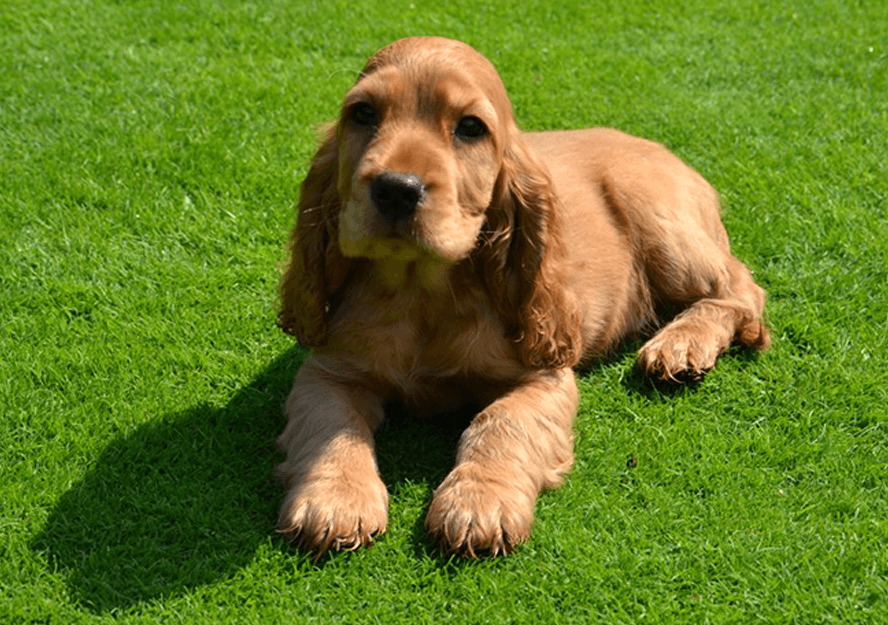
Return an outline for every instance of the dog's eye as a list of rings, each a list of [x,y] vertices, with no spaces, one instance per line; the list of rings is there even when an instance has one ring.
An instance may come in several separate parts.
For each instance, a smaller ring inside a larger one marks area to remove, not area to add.
[[[370,104],[364,103],[360,103],[353,108],[351,114],[351,120],[355,123],[362,126],[371,126],[376,125],[378,119],[374,108]]]
[[[462,138],[474,139],[485,135],[488,131],[485,125],[479,118],[472,116],[467,116],[460,120],[455,130],[455,134]]]

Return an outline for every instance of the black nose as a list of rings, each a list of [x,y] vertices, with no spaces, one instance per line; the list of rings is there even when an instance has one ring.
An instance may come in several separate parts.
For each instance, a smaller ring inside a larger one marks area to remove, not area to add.
[[[425,190],[421,180],[418,176],[411,174],[384,172],[373,181],[370,192],[372,202],[381,213],[393,221],[404,219],[412,215],[424,195]]]

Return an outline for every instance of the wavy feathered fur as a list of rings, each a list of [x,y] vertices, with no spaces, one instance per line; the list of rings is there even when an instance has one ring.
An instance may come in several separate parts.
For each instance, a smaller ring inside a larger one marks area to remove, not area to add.
[[[464,43],[438,38],[412,38],[393,43],[371,58],[345,97],[339,118],[326,132],[302,187],[281,294],[279,325],[315,351],[298,373],[286,406],[288,424],[277,445],[287,454],[277,473],[287,490],[278,529],[309,550],[350,549],[371,543],[386,527],[388,495],[376,469],[373,435],[389,402],[396,401],[420,415],[454,411],[470,406],[479,411],[460,439],[456,465],[434,494],[425,524],[444,550],[470,556],[508,552],[530,535],[536,498],[542,489],[558,487],[572,463],[572,424],[579,396],[571,367],[607,353],[627,337],[658,330],[639,352],[639,366],[651,377],[678,381],[702,377],[733,341],[760,350],[770,343],[762,318],[765,296],[743,264],[731,255],[715,192],[701,176],[661,146],[608,128],[528,134],[517,129],[506,92],[492,64]]]
[[[564,247],[559,202],[548,170],[533,154],[518,132],[511,137],[505,152],[494,200],[488,213],[486,238],[478,253],[486,283],[497,303],[500,316],[513,331],[521,359],[527,366],[535,368],[558,368],[575,366],[582,356],[581,318],[575,296],[564,286],[569,282],[565,276],[567,252]],[[514,293],[510,292],[509,285],[514,285]]]

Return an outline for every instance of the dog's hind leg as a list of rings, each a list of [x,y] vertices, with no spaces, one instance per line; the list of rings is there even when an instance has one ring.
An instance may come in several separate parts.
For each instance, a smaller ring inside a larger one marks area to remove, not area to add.
[[[603,184],[613,209],[624,223],[638,263],[646,277],[650,295],[659,318],[668,322],[639,350],[639,366],[650,377],[674,381],[697,380],[713,367],[718,357],[734,342],[758,350],[766,349],[771,342],[762,320],[766,292],[754,282],[748,269],[731,254],[727,235],[720,219],[719,200],[715,191],[698,173],[664,150],[650,149],[643,160],[633,162],[633,167],[613,167]]]
[[[768,331],[761,321],[765,296],[764,292],[754,281],[744,265],[729,255],[723,266],[723,277],[716,281],[708,293],[699,293],[700,298],[693,301],[643,346],[639,352],[638,364],[648,377],[673,381],[693,381],[699,379],[714,366],[718,357],[734,342],[756,350],[766,349],[770,343]],[[673,305],[683,302],[669,302]]]

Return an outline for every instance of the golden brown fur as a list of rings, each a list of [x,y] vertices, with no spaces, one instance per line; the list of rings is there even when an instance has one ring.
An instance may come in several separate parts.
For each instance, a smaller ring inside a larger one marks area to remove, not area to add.
[[[417,415],[481,406],[460,440],[455,468],[434,493],[425,525],[445,550],[468,555],[507,552],[529,536],[535,502],[541,489],[558,487],[572,463],[572,422],[579,401],[572,366],[606,353],[627,337],[661,328],[640,350],[639,367],[655,378],[677,380],[701,377],[732,342],[763,350],[770,341],[761,321],[765,294],[731,252],[720,220],[717,195],[703,178],[660,145],[607,129],[524,134],[517,129],[504,88],[492,64],[464,43],[438,38],[413,38],[395,42],[372,57],[346,97],[339,120],[329,129],[303,185],[291,247],[291,260],[282,284],[281,327],[315,350],[299,372],[285,408],[290,422],[277,442],[287,456],[277,471],[287,490],[278,528],[309,549],[352,548],[369,543],[386,528],[387,492],[376,470],[372,435],[383,418],[383,404],[396,399]]]

